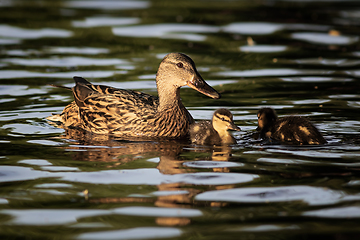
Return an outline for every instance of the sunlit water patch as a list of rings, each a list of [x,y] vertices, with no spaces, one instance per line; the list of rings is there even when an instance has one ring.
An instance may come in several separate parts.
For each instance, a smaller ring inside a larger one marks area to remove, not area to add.
[[[27,210],[21,209],[23,210],[2,210],[1,213],[9,215],[13,217],[11,224],[22,225],[56,225],[73,223],[78,221],[78,219],[94,216],[103,215],[109,212],[105,210],[75,209],[63,209],[59,210],[53,209],[33,209]],[[55,213],[57,217],[52,217]]]
[[[312,206],[333,204],[345,201],[358,200],[360,199],[360,195],[346,195],[345,192],[315,187],[305,186],[293,186],[287,187],[286,187],[250,188],[241,188],[221,190],[214,191],[210,191],[197,195],[195,199],[201,201],[223,201],[227,202],[250,203],[263,203],[265,204],[275,202],[281,202],[302,201]]]
[[[124,170],[118,171],[112,170],[95,172],[68,173],[62,177],[62,179],[68,181],[109,184],[123,184],[138,185],[142,184],[153,185],[157,185],[163,183],[175,183],[175,182],[188,184],[203,185],[219,185],[241,183],[252,181],[258,177],[257,175],[232,173],[201,173],[203,172],[196,173],[169,175],[163,175],[156,169],[138,169],[134,170]]]
[[[347,207],[341,207],[317,210],[309,211],[303,213],[303,216],[311,217],[324,218],[346,219],[360,218],[360,208],[357,206],[351,206]]]
[[[299,69],[287,69],[280,68],[276,69],[262,69],[252,70],[236,71],[238,70],[231,71],[227,71],[215,73],[215,75],[219,76],[230,77],[263,77],[278,76],[282,76],[313,75],[330,75],[335,72],[333,71],[321,70]]]
[[[206,36],[195,33],[213,33],[218,31],[217,27],[203,25],[187,24],[183,24],[175,23],[173,24],[164,24],[146,25],[142,25],[126,27],[118,27],[112,29],[113,33],[118,36],[137,37],[153,37],[175,39],[180,39],[192,41],[204,41],[206,38]]]
[[[186,162],[182,165],[189,167],[196,168],[221,168],[236,167],[240,167],[244,165],[241,163],[230,162],[214,161],[194,161],[192,162]]]
[[[275,23],[265,22],[243,22],[241,23],[232,23],[228,25],[223,27],[223,31],[227,32],[240,34],[247,35],[267,35],[272,34],[278,31],[287,30],[308,30],[321,31],[328,30],[329,26],[324,25],[308,24],[300,24],[302,23],[294,24]]]
[[[360,60],[342,59],[331,59],[317,58],[313,58],[311,59],[302,59],[294,60],[295,63],[300,64],[307,65],[311,65],[315,66],[316,65],[330,66],[343,67],[351,67],[360,65]]]
[[[60,29],[47,28],[39,29],[26,29],[2,24],[4,25],[0,25],[0,37],[14,38],[17,39],[36,39],[49,37],[62,38],[66,38],[71,37],[73,33],[71,31]]]
[[[271,232],[282,231],[297,230],[302,229],[298,226],[293,224],[276,224],[278,225],[272,224],[263,224],[265,225],[257,226],[245,226],[236,228],[232,228],[228,229],[228,231],[245,232]]]
[[[288,82],[316,82],[314,83],[321,82],[349,82],[354,80],[350,78],[335,77],[319,76],[312,76],[310,77],[293,77],[279,78],[282,80]]]
[[[13,181],[22,174],[24,176],[20,180],[47,177],[61,177],[62,180],[73,182],[80,182],[102,184],[121,184],[140,185],[144,184],[151,185],[156,185],[164,183],[179,183],[201,185],[218,185],[242,183],[252,181],[258,177],[257,175],[233,173],[202,173],[204,172],[172,175],[161,174],[158,169],[147,169],[125,170],[117,171],[119,170],[110,170],[95,172],[69,172],[65,174],[59,173],[52,173],[44,171],[33,170],[33,169],[22,167],[8,166],[3,168],[2,168],[0,172],[2,175],[0,182],[4,182]]]
[[[57,72],[38,72],[22,70],[0,70],[1,78],[3,79],[36,78],[60,78],[71,79],[75,76],[81,76],[87,78],[105,78],[113,76],[116,74],[123,74],[127,72],[121,71],[108,71],[104,70],[82,71]],[[63,64],[67,65],[67,62]]]
[[[245,52],[251,52],[264,53],[281,52],[285,51],[287,50],[287,46],[277,45],[255,45],[251,46],[243,46],[239,47],[240,51]]]
[[[139,9],[143,9],[149,7],[150,3],[151,2],[145,1],[125,1],[127,0],[115,1],[107,0],[103,1],[97,0],[93,1],[75,0],[77,1],[71,0],[73,1],[67,1],[66,4],[67,7],[76,8],[94,9],[115,10],[120,10]]]
[[[306,32],[300,32],[298,33],[294,33],[290,36],[294,39],[300,40],[317,44],[340,45],[349,45],[358,42],[359,38],[358,36],[346,36],[342,35],[338,36],[333,36],[326,33]]]
[[[32,165],[41,166],[52,165],[51,163],[46,160],[38,159],[26,159],[28,160],[24,160],[17,162],[20,163]]]
[[[76,54],[91,55],[104,54],[109,53],[109,49],[105,48],[101,48],[85,47],[46,47],[44,50],[44,51],[55,54]]]
[[[120,59],[99,59],[80,57],[63,57],[65,58],[53,57],[55,58],[43,59],[28,59],[14,58],[2,59],[3,62],[10,63],[14,65],[27,66],[40,66],[61,67],[85,66],[103,66],[116,65],[125,64],[129,63],[125,61]]]
[[[121,230],[104,231],[82,234],[76,239],[98,239],[100,238],[105,240],[110,239],[158,239],[176,237],[182,235],[182,231],[176,228],[166,227],[141,227],[137,228]]]
[[[74,27],[85,27],[83,28],[92,27],[97,27],[110,26],[127,25],[136,24],[140,22],[140,18],[118,18],[102,16],[97,16],[99,17],[91,17],[87,18],[83,21],[75,21],[72,23]]]
[[[17,39],[0,39],[0,45],[7,45],[20,44],[21,42],[21,40]]]

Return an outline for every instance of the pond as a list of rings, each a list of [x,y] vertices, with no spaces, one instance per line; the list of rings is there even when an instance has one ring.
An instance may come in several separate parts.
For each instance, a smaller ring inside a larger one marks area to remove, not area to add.
[[[5,0],[0,2],[0,185],[0,235],[2,239],[304,239],[358,239],[360,235],[360,69],[360,5],[358,1],[328,0],[299,0],[217,1],[189,0],[170,1],[162,0],[117,1],[103,0]],[[201,76],[222,95],[221,99],[212,99],[187,87],[181,89],[182,102],[196,121],[209,120],[217,108],[228,108],[233,114],[235,123],[242,131],[233,133],[237,144],[218,147],[196,145],[186,141],[117,141],[104,135],[96,136],[79,130],[58,128],[45,119],[53,113],[60,113],[73,99],[72,92],[49,84],[74,87],[73,76],[82,76],[93,83],[157,94],[155,76],[162,58],[169,52],[183,52],[193,59]],[[275,108],[279,116],[298,115],[308,117],[327,140],[327,144],[308,146],[265,144],[251,137],[257,127],[257,111],[263,107]]]

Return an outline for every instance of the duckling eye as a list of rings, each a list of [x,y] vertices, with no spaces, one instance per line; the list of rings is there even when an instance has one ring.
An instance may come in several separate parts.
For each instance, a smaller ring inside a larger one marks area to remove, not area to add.
[[[176,64],[178,66],[176,67],[183,68],[183,63],[180,62]]]

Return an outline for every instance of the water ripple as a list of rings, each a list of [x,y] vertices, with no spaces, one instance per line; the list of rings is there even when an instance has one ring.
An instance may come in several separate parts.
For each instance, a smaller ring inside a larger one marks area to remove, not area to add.
[[[125,72],[123,71],[100,71],[102,70],[94,71],[90,71],[58,72],[53,72],[55,73],[50,72],[46,73],[47,72],[37,72],[22,70],[0,70],[0,79],[4,79],[25,78],[60,78],[69,79],[74,77],[75,76],[81,76],[85,78],[107,78],[115,75],[116,74],[122,74]]]
[[[360,60],[342,59],[334,59],[316,58],[308,58],[304,59],[300,59],[294,60],[292,61],[298,64],[309,65],[319,65],[328,66],[347,67],[351,67],[360,65]]]
[[[350,82],[354,80],[350,78],[337,77],[327,76],[322,76],[320,77],[316,76],[313,76],[309,77],[295,77],[279,78],[282,80],[288,82]],[[330,72],[329,74],[331,74]]]
[[[307,32],[301,32],[297,33],[294,33],[290,36],[294,39],[301,40],[312,43],[325,45],[349,45],[358,42],[359,38],[360,37],[354,36],[334,36],[330,35],[327,33]]]
[[[124,207],[116,209],[115,208],[113,212],[118,214],[136,216],[142,216],[161,217],[199,217],[203,215],[201,211],[196,209],[173,208],[149,207],[139,207],[135,206],[133,207]]]
[[[259,45],[247,46],[248,45],[239,47],[240,51],[245,52],[249,52],[264,53],[281,52],[285,51],[289,48],[287,46],[277,45]]]
[[[330,29],[330,27],[326,25],[306,24],[299,23],[293,24],[276,23],[262,22],[241,22],[237,23],[232,23],[221,28],[225,32],[241,34],[246,35],[267,35],[272,34],[278,31],[285,30],[292,30],[290,31],[299,30],[306,30],[321,31],[325,31]]]
[[[67,30],[51,28],[37,29],[26,29],[2,24],[4,25],[0,25],[0,36],[3,37],[13,38],[24,39],[35,39],[48,37],[65,38],[72,36],[72,32]]]
[[[228,71],[218,72],[213,75],[228,77],[260,77],[273,76],[277,76],[308,75],[330,75],[334,73],[334,71],[319,70],[301,69],[293,69],[281,68],[275,69],[271,68],[273,69],[258,69],[254,70],[234,71]]]
[[[140,18],[123,18],[107,17],[103,16],[105,17],[89,17],[87,18],[83,21],[73,21],[72,24],[75,27],[80,27],[84,28],[97,27],[109,26],[126,25],[136,24],[140,22]]]
[[[211,26],[195,24],[187,24],[169,23],[167,24],[141,25],[136,26],[124,27],[114,27],[112,30],[114,34],[118,36],[137,37],[152,37],[176,39],[180,39],[194,41],[204,41],[207,37],[199,34],[193,34],[196,33],[212,33],[217,32],[220,28]]]
[[[221,168],[236,167],[240,167],[245,165],[241,163],[232,162],[214,161],[194,161],[190,162],[186,162],[182,164],[187,167],[198,168]]]
[[[59,210],[55,209],[32,209],[30,210],[22,209],[20,210],[1,210],[0,213],[9,215],[13,217],[10,224],[23,225],[54,225],[67,224],[77,222],[80,218],[90,217],[107,214],[110,211],[106,210],[74,209],[63,209]]]
[[[358,206],[350,206],[348,207],[340,207],[327,209],[323,209],[310,211],[305,212],[301,215],[309,217],[328,218],[343,219],[347,219],[360,218],[360,207]]]
[[[62,58],[56,57],[45,59],[34,59],[12,58],[8,58],[2,59],[3,62],[10,63],[15,65],[26,66],[35,66],[58,67],[64,67],[85,66],[104,66],[124,64],[128,64],[128,62],[124,60],[118,59],[98,59],[94,58],[76,57],[64,57]]]
[[[144,184],[151,185],[158,185],[164,183],[182,183],[200,185],[220,185],[242,183],[252,181],[258,177],[258,175],[234,173],[215,173],[211,172],[207,173],[203,172],[183,174],[169,175],[161,174],[158,169],[137,169],[133,170],[123,170],[119,171],[115,170],[111,170],[95,172],[88,172],[68,173],[61,176],[63,180],[69,181],[102,184],[117,184],[140,185]]]
[[[197,195],[195,199],[199,201],[222,201],[227,202],[250,203],[264,203],[281,202],[302,201],[312,206],[335,204],[343,201],[360,200],[360,195],[346,195],[343,191],[333,190],[321,187],[299,186],[287,186],[283,187],[263,187],[241,188],[212,191],[205,192]]]
[[[121,230],[103,231],[95,232],[80,234],[77,239],[105,239],[103,240],[112,239],[151,239],[170,238],[179,237],[182,233],[182,231],[176,228],[170,227],[138,227],[136,228],[126,229]]]
[[[14,166],[3,166],[0,171],[0,182],[17,181],[33,179],[45,177],[59,177],[65,181],[91,183],[96,184],[117,184],[140,185],[158,185],[164,183],[179,183],[199,185],[221,185],[243,183],[252,181],[260,176],[257,175],[250,174],[232,173],[208,172],[189,173],[170,175],[161,174],[158,169],[144,169],[118,170],[107,170],[95,172],[69,172],[65,173],[59,172],[47,172],[30,169],[30,168]],[[72,169],[76,171],[78,169]]]
[[[59,54],[76,54],[93,55],[109,53],[109,49],[105,48],[101,48],[85,47],[63,47],[57,46],[59,47],[47,47],[43,50],[46,52],[54,53]]]
[[[120,10],[139,9],[143,9],[149,7],[150,3],[147,1],[138,1],[140,0],[132,1],[128,1],[124,0],[120,1],[106,0],[96,0],[92,1],[80,0],[75,0],[77,1],[71,0],[73,1],[67,1],[65,2],[65,6],[73,8],[95,9],[112,10]]]

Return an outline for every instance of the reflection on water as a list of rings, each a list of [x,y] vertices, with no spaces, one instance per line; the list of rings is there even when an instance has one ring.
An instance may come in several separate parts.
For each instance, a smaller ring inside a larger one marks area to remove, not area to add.
[[[65,4],[66,7],[73,8],[83,8],[88,9],[86,8],[94,9],[115,10],[141,9],[149,7],[150,3],[147,1],[139,1],[141,0],[131,1],[124,0],[118,1],[106,0],[98,1],[76,0],[77,1],[71,0],[73,1],[67,1]]]
[[[126,63],[127,62],[120,60],[122,59],[95,59],[80,57],[65,57],[63,58],[38,59],[29,59],[31,60],[18,58],[5,59],[1,60],[6,63],[10,63],[15,65],[28,66],[38,66],[59,67],[63,67],[86,66],[108,66],[122,64]]]
[[[30,39],[47,38],[51,37],[60,38],[66,38],[72,36],[72,32],[70,31],[65,30],[61,29],[52,29],[48,28],[42,29],[27,29],[5,25],[0,25],[0,36],[2,37],[20,39]]]
[[[352,44],[358,42],[359,38],[360,37],[354,36],[333,36],[326,33],[318,33],[306,32],[303,32],[299,33],[294,33],[292,34],[292,38],[306,41],[313,43],[319,44],[334,45],[347,45]]]
[[[119,18],[109,17],[105,17],[99,16],[101,17],[91,17],[87,18],[83,21],[75,21],[71,24],[75,27],[101,27],[108,26],[125,25],[136,24],[140,22],[141,21],[137,18]]]
[[[244,52],[257,52],[261,53],[274,52],[281,52],[287,50],[287,48],[286,46],[276,45],[270,46],[272,45],[257,45],[253,46],[241,46],[239,49]]]
[[[0,229],[2,238],[10,239],[19,238],[54,239],[59,237],[75,239],[159,239],[163,238],[184,239],[313,239],[323,237],[330,239],[359,239],[358,220],[360,216],[359,174],[360,140],[359,47],[360,4],[356,1],[201,1],[142,1],[59,0],[49,1],[0,0],[1,22],[0,29],[0,184]],[[60,129],[49,124],[44,118],[54,113],[58,113],[74,99],[70,91],[49,86],[53,84],[74,87],[73,76],[82,76],[94,83],[129,89],[134,89],[156,95],[155,73],[162,58],[169,52],[184,52],[193,58],[200,73],[209,84],[222,94],[222,99],[212,100],[188,88],[181,89],[181,100],[196,120],[210,119],[216,109],[222,107],[230,109],[242,131],[234,133],[237,143],[230,146],[198,146],[186,141],[134,141],[93,134],[73,129]],[[282,116],[294,114],[308,117],[324,135],[329,144],[315,146],[267,145],[251,137],[257,126],[257,110],[263,107],[272,107]]]
[[[139,37],[155,37],[176,39],[180,39],[192,41],[203,41],[207,38],[199,34],[180,33],[182,32],[199,33],[206,33],[217,32],[219,28],[209,26],[190,24],[158,24],[154,25],[151,25],[124,27],[113,28],[113,33],[118,36]]]

